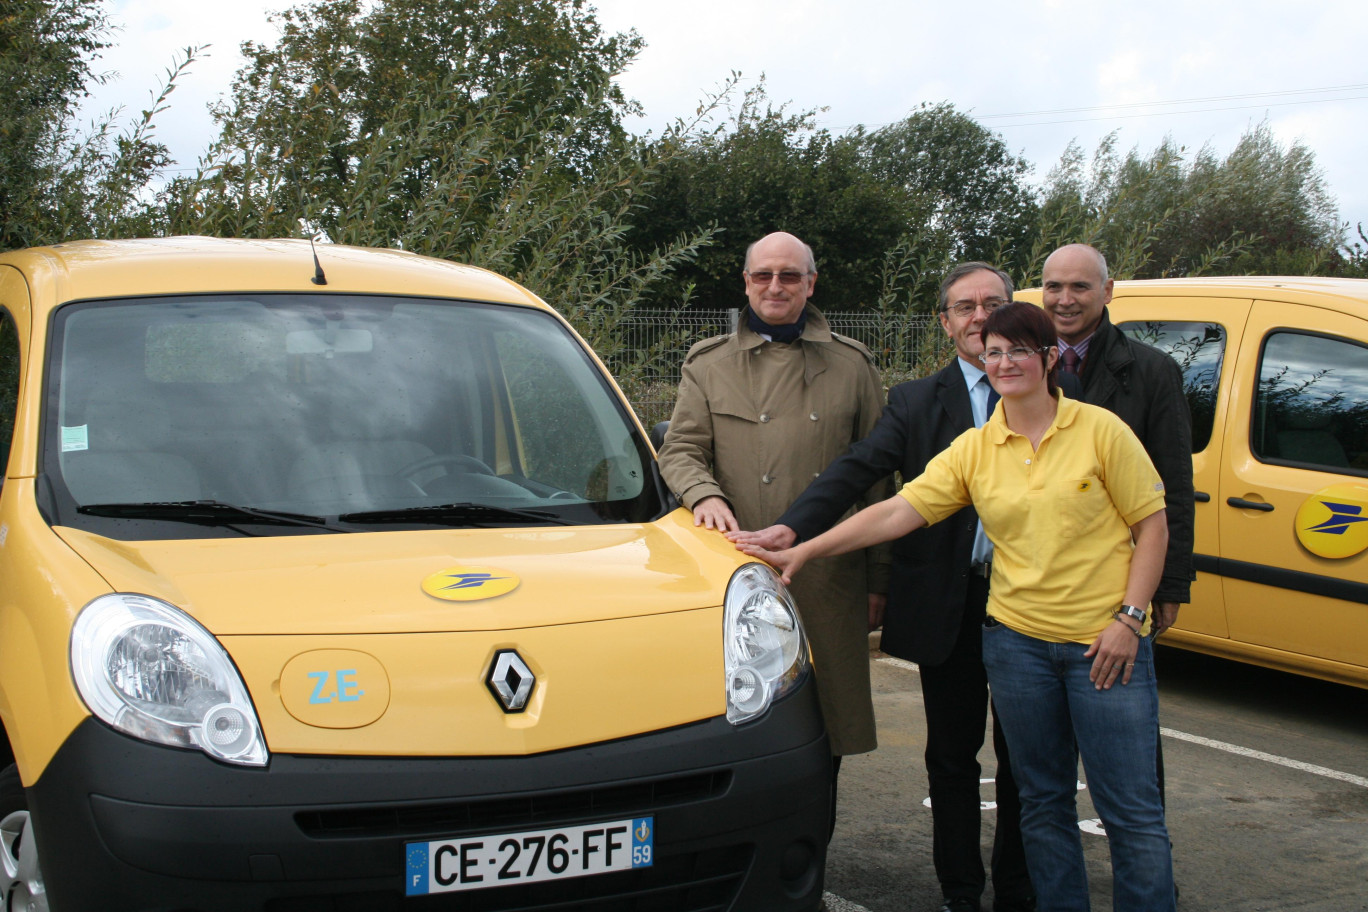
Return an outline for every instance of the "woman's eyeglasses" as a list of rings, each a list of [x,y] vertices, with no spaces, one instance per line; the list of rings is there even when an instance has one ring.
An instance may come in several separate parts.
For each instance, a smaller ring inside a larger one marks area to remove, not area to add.
[[[1045,347],[1039,348],[1015,347],[1006,351],[994,349],[986,350],[978,355],[979,360],[986,364],[997,364],[1006,356],[1007,360],[1014,363],[1028,360],[1037,354],[1049,350]]]

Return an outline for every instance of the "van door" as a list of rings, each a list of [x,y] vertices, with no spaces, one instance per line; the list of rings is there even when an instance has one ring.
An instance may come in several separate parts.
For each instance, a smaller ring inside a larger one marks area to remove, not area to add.
[[[1230,635],[1235,641],[1311,658],[1309,665],[1333,678],[1335,670],[1324,662],[1359,666],[1357,677],[1368,664],[1368,443],[1368,321],[1333,310],[1260,301],[1252,309],[1241,350],[1227,418],[1227,457],[1222,461],[1219,499],[1221,562]],[[1308,667],[1306,661],[1292,659],[1292,667]]]
[[[1198,575],[1191,591],[1191,604],[1181,607],[1176,627],[1214,637],[1228,637],[1223,588],[1214,567],[1219,550],[1220,514],[1214,502],[1219,487],[1224,445],[1223,421],[1219,421],[1230,399],[1233,373],[1230,354],[1238,351],[1252,300],[1127,296],[1115,299],[1111,307],[1114,324],[1129,337],[1154,346],[1173,356],[1181,368],[1193,425],[1195,512],[1194,563]]]

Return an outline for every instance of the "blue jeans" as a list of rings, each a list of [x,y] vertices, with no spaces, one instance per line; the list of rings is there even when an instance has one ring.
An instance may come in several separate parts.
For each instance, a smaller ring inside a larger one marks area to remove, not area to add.
[[[1141,639],[1130,684],[1101,691],[1088,678],[1093,659],[1083,657],[1088,646],[1072,643],[1052,643],[1025,636],[989,619],[983,633],[983,652],[994,705],[1006,733],[1022,807],[1021,824],[1028,865],[1040,912],[1088,912],[1089,892],[1076,807],[1077,754],[1081,755],[1093,803],[1106,829],[1113,868],[1113,908],[1119,912],[1173,912],[1175,905],[1170,846],[1156,774],[1158,727],[1157,697],[1151,641]]]

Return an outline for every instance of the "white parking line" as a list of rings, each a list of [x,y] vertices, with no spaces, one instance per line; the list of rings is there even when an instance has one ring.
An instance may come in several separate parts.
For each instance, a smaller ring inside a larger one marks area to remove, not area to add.
[[[1242,756],[1260,760],[1293,769],[1367,788],[1368,778],[1323,767],[1288,758],[1171,729],[1161,727],[1160,731],[1163,736],[1196,744]]]
[[[829,912],[871,912],[867,908],[852,902],[844,899],[829,892],[825,892],[823,896],[825,909]]]
[[[1167,728],[1160,728],[1163,736],[1274,764],[1362,787],[1368,788],[1368,778],[1276,755]],[[919,671],[918,666],[914,663],[888,656],[879,658],[879,662],[914,672]]]
[[[916,663],[889,656],[885,656],[878,659],[879,662],[910,671],[919,672],[919,669]]]

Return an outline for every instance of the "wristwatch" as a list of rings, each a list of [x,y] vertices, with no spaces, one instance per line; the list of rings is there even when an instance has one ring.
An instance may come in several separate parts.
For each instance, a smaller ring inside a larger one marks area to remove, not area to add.
[[[1143,627],[1147,619],[1147,613],[1145,609],[1131,605],[1122,605],[1117,614],[1120,615],[1126,615],[1135,619],[1139,622],[1139,625]]]

